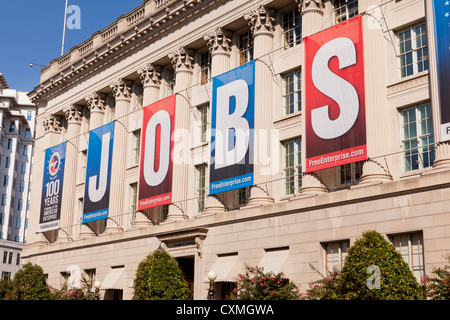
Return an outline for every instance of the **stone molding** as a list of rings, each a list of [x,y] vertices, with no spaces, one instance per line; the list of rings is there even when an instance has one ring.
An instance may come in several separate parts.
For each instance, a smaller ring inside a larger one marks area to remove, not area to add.
[[[193,67],[193,60],[194,62],[193,55],[194,54],[193,50],[185,48],[186,47],[180,47],[180,48],[174,51],[173,53],[169,54],[169,58],[170,58],[175,71],[175,72],[182,71],[192,71]]]
[[[70,106],[63,109],[66,118],[69,124],[70,123],[77,123],[81,124],[82,118],[80,110],[80,107],[74,104],[71,104]]]
[[[251,13],[244,16],[245,19],[248,23],[251,29],[252,35],[256,36],[260,34],[272,34],[275,29],[275,21],[274,16],[276,11],[267,7],[263,5],[256,9],[252,10]]]
[[[45,132],[45,133],[50,132],[61,132],[61,125],[55,115],[49,114],[48,116],[47,114],[43,120],[43,125]]]
[[[206,41],[211,54],[220,53],[225,53],[229,54],[231,50],[231,38],[232,32],[219,27],[213,31],[211,31],[208,35],[204,36],[204,40]]]
[[[163,69],[159,66],[148,63],[148,64],[141,68],[137,71],[140,77],[141,82],[144,87],[147,86],[159,86],[161,83],[161,69]]]

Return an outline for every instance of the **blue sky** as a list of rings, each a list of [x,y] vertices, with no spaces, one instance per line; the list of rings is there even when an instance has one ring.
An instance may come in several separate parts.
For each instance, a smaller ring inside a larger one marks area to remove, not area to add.
[[[0,0],[0,70],[11,88],[27,92],[31,91],[39,84],[41,67],[37,66],[30,68],[29,64],[34,63],[44,65],[48,65],[53,59],[58,58],[61,54],[64,18],[65,0]],[[66,28],[65,47],[65,52],[76,45],[91,37],[93,33],[106,27],[123,14],[127,13],[143,3],[143,0],[69,0],[68,5],[75,5],[80,8],[81,16],[80,30]],[[71,16],[70,12],[67,17]]]

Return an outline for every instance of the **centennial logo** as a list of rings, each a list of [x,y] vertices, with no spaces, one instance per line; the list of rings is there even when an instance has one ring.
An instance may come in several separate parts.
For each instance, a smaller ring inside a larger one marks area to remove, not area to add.
[[[53,153],[50,159],[48,168],[51,176],[55,176],[58,172],[60,167],[61,161],[61,156],[59,152],[54,152],[56,153]]]

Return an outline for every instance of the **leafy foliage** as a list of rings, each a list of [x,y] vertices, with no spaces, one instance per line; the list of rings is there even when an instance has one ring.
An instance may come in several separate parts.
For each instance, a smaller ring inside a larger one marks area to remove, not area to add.
[[[60,290],[50,287],[51,299],[54,300],[94,300],[95,296],[92,291],[92,285],[89,280],[84,277],[80,280],[82,280],[82,284],[81,288],[70,288],[72,289],[67,288],[67,284],[64,284]]]
[[[325,299],[378,300],[402,300],[421,299],[423,298],[421,289],[413,274],[399,252],[376,231],[368,231],[363,233],[361,238],[356,240],[352,247],[349,248],[348,254],[341,272],[335,271],[328,273],[323,278],[311,283],[310,288],[306,294],[306,299],[320,300]]]
[[[138,266],[134,282],[134,293],[133,300],[184,300],[189,299],[189,287],[177,262],[170,254],[162,250],[156,250],[145,258]]]
[[[450,300],[450,265],[446,265],[445,264],[444,268],[438,268],[433,270],[434,276],[424,278],[426,288],[426,292],[427,298],[435,300]],[[447,257],[449,264],[450,264],[450,256]]]
[[[237,287],[234,292],[237,295],[233,298],[240,300],[295,300],[299,299],[298,289],[294,283],[287,283],[283,273],[274,274],[274,272],[264,273],[263,268],[246,266],[246,270],[245,274],[239,274],[239,280],[237,284]]]
[[[13,294],[14,300],[47,300],[51,299],[50,291],[46,283],[45,276],[41,267],[33,264],[29,262],[23,266],[15,275],[13,282]]]
[[[0,300],[12,300],[13,298],[13,284],[12,280],[8,279],[5,279],[0,281]]]

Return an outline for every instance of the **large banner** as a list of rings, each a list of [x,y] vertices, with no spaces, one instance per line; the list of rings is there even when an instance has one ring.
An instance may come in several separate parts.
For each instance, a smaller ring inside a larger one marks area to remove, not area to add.
[[[91,131],[89,135],[89,142],[86,174],[84,204],[83,217],[82,223],[86,223],[107,218],[109,210],[110,187],[111,177],[111,169],[113,149],[114,126],[115,122],[111,122]]]
[[[45,151],[45,156],[43,180],[43,186],[41,200],[40,222],[39,227],[39,232],[45,232],[59,229],[60,225],[60,219],[64,173],[66,149],[66,142],[65,142],[56,146],[49,148]]]
[[[172,156],[174,143],[172,137],[175,125],[175,108],[176,94],[166,98],[144,108],[143,117],[140,165],[139,191],[138,210],[142,210],[171,203],[172,199],[172,181],[173,161]]]
[[[441,140],[443,141],[450,140],[450,2],[447,0],[433,0],[434,21],[435,29],[436,54],[437,72],[440,105],[441,123]]]
[[[305,38],[305,124],[306,156],[305,173],[358,161],[367,160],[365,110],[364,71],[363,48],[362,16],[359,15],[323,31]]]
[[[245,187],[253,185],[253,159],[254,101],[255,89],[254,85],[255,69],[255,62],[253,61],[212,79],[212,96],[211,109],[212,113],[211,124],[211,151],[210,172],[209,195]]]

